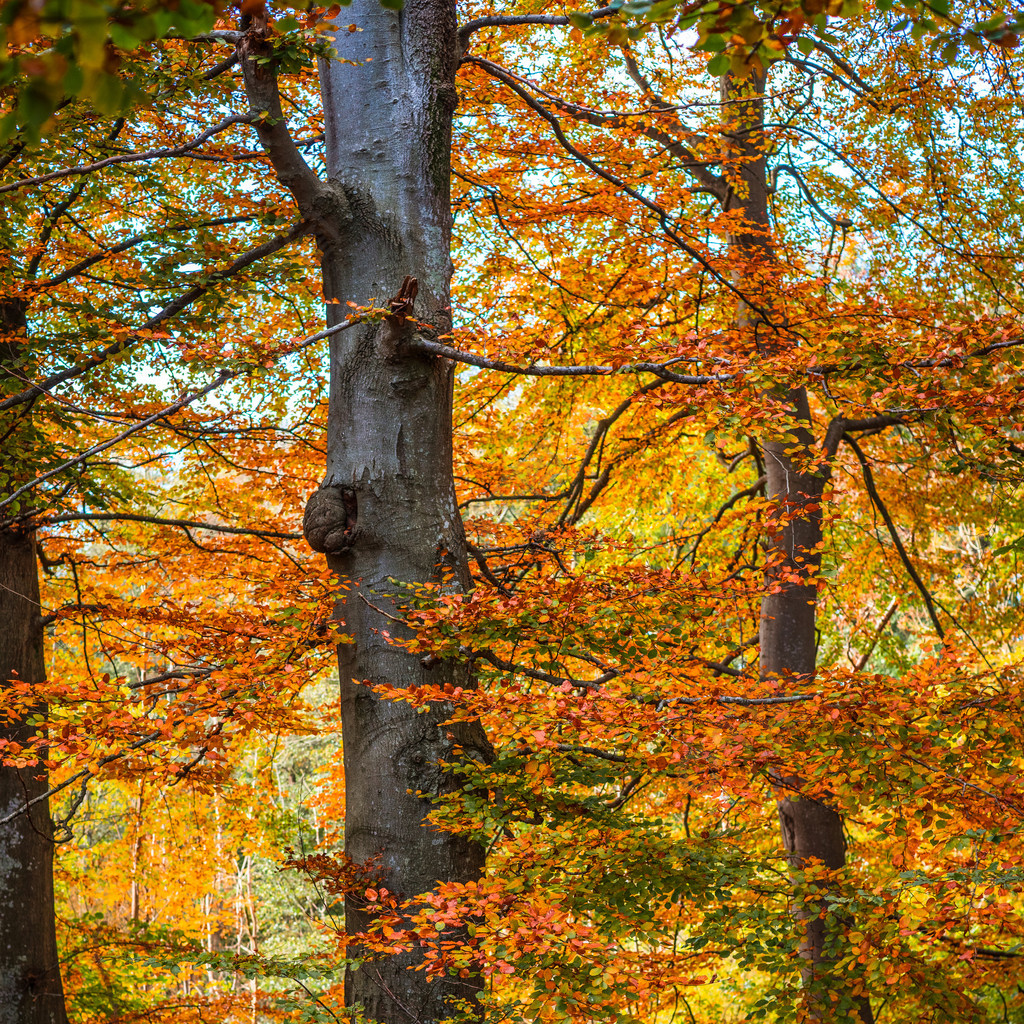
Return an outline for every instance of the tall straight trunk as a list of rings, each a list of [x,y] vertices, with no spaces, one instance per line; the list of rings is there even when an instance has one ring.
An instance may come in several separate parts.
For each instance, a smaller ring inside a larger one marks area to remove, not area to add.
[[[823,535],[820,502],[828,476],[828,466],[808,472],[806,466],[821,453],[814,442],[807,390],[798,388],[765,395],[785,407],[790,426],[782,436],[762,439],[767,495],[779,517],[765,534],[765,590],[760,609],[760,670],[762,678],[807,679],[815,675],[817,646],[816,625],[817,588],[814,582],[793,582],[813,574],[820,564]],[[729,242],[736,269],[734,280],[742,295],[736,323],[740,331],[751,335],[759,353],[777,353],[790,341],[771,293],[775,255],[772,243],[764,127],[765,73],[756,71],[743,81],[728,75],[722,78],[724,162],[731,186],[725,209],[739,211],[743,221]],[[857,979],[839,973],[829,946],[846,922],[826,914],[829,891],[822,887],[820,900],[798,903],[793,910],[804,931],[801,942],[802,974],[812,1020],[835,1020],[838,1011],[841,1019],[858,1019],[864,1024],[873,1024],[871,1006],[865,995],[852,995]],[[778,776],[779,787],[787,794],[776,803],[782,838],[792,868],[798,872],[817,860],[835,872],[846,866],[846,845],[842,817],[825,800],[800,797],[803,781],[792,774]],[[829,991],[840,994],[839,1004],[831,1002]]]
[[[484,861],[480,846],[434,828],[425,820],[437,797],[461,783],[444,765],[455,756],[488,757],[487,741],[478,725],[446,726],[451,710],[442,704],[423,712],[376,695],[373,686],[471,685],[467,666],[412,655],[392,641],[404,636],[400,608],[410,597],[402,584],[430,584],[452,594],[470,586],[465,541],[452,473],[452,363],[412,350],[414,334],[435,338],[450,332],[450,156],[457,50],[455,0],[406,0],[401,12],[385,9],[378,0],[356,0],[340,18],[360,31],[340,27],[334,42],[338,59],[320,63],[329,181],[320,183],[305,165],[283,127],[271,64],[242,60],[251,107],[271,115],[258,129],[279,177],[293,192],[301,213],[314,223],[320,251],[330,326],[340,323],[351,311],[346,303],[391,308],[392,315],[350,329],[332,338],[327,470],[323,484],[307,505],[303,531],[344,585],[337,616],[349,641],[338,647],[346,790],[345,851],[354,862],[374,866],[380,885],[403,900],[431,890],[440,881],[468,881],[478,876]],[[393,1024],[437,1021],[452,1015],[460,999],[474,1005],[479,979],[429,978],[414,967],[422,955],[416,951],[367,961],[346,977],[346,1003],[363,1007],[367,1019]],[[346,902],[346,930],[356,936],[372,923],[364,900],[353,895]],[[245,57],[266,45],[255,26],[242,50]]]
[[[47,799],[38,799],[49,787],[47,770],[38,749],[20,765],[0,765],[0,820],[37,800],[27,812],[0,826],[0,1024],[67,1024],[56,941],[53,878],[53,828]],[[15,682],[37,686],[45,682],[44,643],[34,533],[15,529],[0,529],[0,692]],[[31,423],[16,411],[0,422],[0,434],[6,454],[0,457],[7,479],[2,489],[16,486],[21,467],[30,471]],[[42,704],[7,715],[0,704],[0,757],[12,759],[12,750],[27,750],[38,738],[38,730],[28,720],[47,711]],[[20,358],[25,327],[25,306],[19,299],[0,301],[0,371]]]

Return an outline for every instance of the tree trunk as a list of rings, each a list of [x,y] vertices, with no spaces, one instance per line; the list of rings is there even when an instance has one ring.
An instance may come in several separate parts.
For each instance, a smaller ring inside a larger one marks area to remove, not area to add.
[[[786,407],[790,427],[782,436],[760,440],[765,464],[766,492],[778,518],[770,518],[764,541],[766,562],[765,589],[760,611],[760,671],[763,678],[809,679],[816,672],[816,584],[794,582],[794,576],[806,577],[818,568],[823,537],[820,502],[828,474],[827,465],[809,473],[805,466],[817,455],[806,389],[801,388],[765,395]],[[759,353],[774,353],[791,343],[771,294],[775,261],[768,204],[769,193],[764,138],[765,72],[754,72],[746,80],[723,76],[722,95],[725,124],[723,162],[731,186],[725,208],[741,212],[743,223],[729,239],[735,268],[734,283],[742,294],[737,317],[738,331],[750,334]],[[804,930],[800,948],[803,964],[801,972],[812,1020],[856,1019],[872,1024],[872,1013],[867,996],[851,994],[858,984],[853,977],[837,975],[829,945],[848,923],[826,913],[828,893],[822,888],[820,901],[795,905],[794,913]],[[801,778],[778,775],[779,788],[790,792],[777,803],[782,839],[794,872],[818,860],[835,872],[845,867],[846,847],[842,817],[823,800],[800,797]],[[827,994],[831,991],[840,995],[837,1004]]]
[[[279,100],[267,64],[243,60],[251,106],[279,119],[258,128],[281,181],[291,189],[301,212],[315,224],[322,264],[329,325],[339,324],[352,310],[345,304],[391,308],[391,315],[358,325],[332,338],[327,470],[323,484],[307,505],[303,531],[343,583],[337,618],[350,641],[338,647],[346,786],[346,852],[354,862],[375,867],[380,885],[401,899],[411,899],[443,881],[467,881],[479,876],[484,856],[478,845],[432,827],[425,819],[437,797],[462,782],[443,765],[456,757],[487,758],[490,749],[479,725],[445,726],[451,710],[442,704],[420,714],[409,705],[379,697],[372,686],[472,685],[467,666],[413,656],[392,641],[405,635],[399,608],[409,600],[402,584],[430,584],[452,594],[470,586],[465,541],[452,475],[452,397],[454,370],[451,362],[410,350],[414,334],[436,338],[450,332],[450,154],[457,60],[455,0],[407,0],[400,12],[384,9],[378,0],[358,0],[345,10],[334,42],[339,60],[321,62],[328,182],[313,177],[282,128]],[[346,978],[346,1004],[363,1006],[367,1019],[393,1024],[437,1021],[453,1015],[460,999],[474,1005],[480,979],[435,978],[411,969],[422,957],[415,951],[366,961]],[[373,922],[356,894],[346,901],[346,930],[356,936]],[[266,44],[251,33],[244,55]]]
[[[452,476],[452,363],[406,350],[414,329],[401,315],[415,315],[422,331],[436,336],[450,332],[450,168],[451,120],[455,105],[456,18],[451,0],[410,0],[400,13],[383,8],[377,0],[362,0],[347,11],[363,31],[338,33],[338,56],[363,63],[358,68],[336,61],[321,67],[329,177],[342,185],[352,213],[342,244],[324,253],[325,294],[342,302],[328,307],[330,324],[349,312],[346,303],[385,305],[411,276],[418,283],[397,316],[351,330],[332,345],[326,488],[335,488],[347,510],[344,549],[328,554],[329,565],[348,586],[340,617],[353,643],[338,646],[346,784],[346,852],[356,863],[381,862],[383,886],[404,899],[429,890],[439,881],[475,879],[484,861],[478,846],[430,827],[425,820],[433,799],[454,783],[441,764],[452,757],[455,742],[479,760],[487,748],[480,728],[443,726],[450,712],[442,706],[420,715],[407,704],[378,698],[371,685],[469,684],[465,667],[449,663],[428,669],[384,634],[402,635],[403,629],[389,618],[407,598],[395,583],[432,583],[450,592],[466,590],[469,582],[464,535]],[[422,971],[409,970],[419,957],[415,952],[364,965],[346,979],[346,1003],[363,1005],[368,1018],[393,1024],[436,1021],[453,1013],[453,1000],[475,996],[476,984],[452,979],[429,984]],[[349,898],[346,907],[348,932],[357,933],[370,923],[358,900]]]
[[[44,798],[0,828],[0,1024],[67,1024],[55,933],[53,877],[53,830],[48,801]],[[0,528],[0,691],[19,681],[36,687],[45,681],[44,636],[39,594],[34,533]],[[48,772],[37,748],[22,766],[0,764],[0,820],[17,811],[49,789]],[[5,472],[4,490],[16,486],[31,443],[31,424],[15,410],[0,427],[7,451],[1,461]],[[31,746],[39,730],[27,720],[34,715],[45,716],[46,707],[38,703],[29,710],[21,708],[8,718],[0,704],[0,758],[11,759],[17,749]],[[15,361],[23,346],[16,340],[25,330],[25,308],[20,300],[0,300],[0,368]]]

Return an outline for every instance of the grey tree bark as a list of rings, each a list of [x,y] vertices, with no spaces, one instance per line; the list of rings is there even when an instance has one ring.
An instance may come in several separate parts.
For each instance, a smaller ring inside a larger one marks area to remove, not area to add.
[[[444,725],[451,711],[442,704],[422,713],[374,694],[373,685],[472,685],[466,665],[421,660],[388,640],[404,634],[399,609],[408,598],[402,584],[431,584],[451,593],[470,586],[465,541],[452,475],[452,363],[411,349],[414,336],[436,338],[450,331],[450,152],[457,54],[454,0],[407,0],[401,12],[387,10],[376,0],[357,0],[342,16],[362,31],[339,29],[334,40],[338,59],[320,64],[329,178],[323,183],[305,166],[284,125],[272,64],[255,61],[269,46],[256,18],[248,27],[240,49],[250,107],[266,115],[258,130],[280,180],[290,188],[302,215],[314,224],[322,262],[329,325],[339,324],[351,311],[345,303],[388,308],[390,314],[356,326],[332,340],[327,469],[323,484],[307,505],[303,531],[345,585],[336,616],[350,641],[338,647],[346,786],[346,852],[356,863],[379,865],[380,885],[408,900],[442,882],[477,878],[484,856],[478,845],[432,827],[425,819],[437,797],[460,784],[444,764],[456,757],[487,758],[490,750],[478,724]],[[346,1002],[362,1006],[368,1019],[393,1024],[436,1021],[451,1016],[461,999],[474,1007],[479,979],[430,978],[413,968],[422,955],[417,950],[365,963],[346,978]],[[354,897],[346,902],[346,929],[356,936],[372,922],[363,901]]]
[[[798,388],[765,396],[785,407],[790,427],[782,436],[762,439],[767,496],[779,513],[778,521],[769,522],[763,543],[766,558],[765,591],[760,610],[760,670],[762,678],[807,679],[815,675],[817,650],[816,623],[817,588],[813,582],[794,582],[794,578],[810,578],[820,566],[820,544],[823,538],[820,502],[830,471],[828,463],[811,472],[805,468],[814,456],[832,458],[840,435],[827,437],[821,449],[816,446],[806,389]],[[741,211],[744,226],[729,241],[736,269],[734,282],[743,296],[737,318],[738,329],[753,334],[759,351],[770,352],[792,343],[774,310],[771,295],[772,268],[775,262],[768,202],[769,190],[764,140],[764,99],[767,76],[761,71],[742,81],[725,75],[721,87],[725,121],[723,162],[732,184],[724,207]],[[829,891],[822,888],[820,901],[795,905],[794,913],[804,930],[800,948],[802,976],[814,1020],[836,1020],[838,1015],[826,993],[830,990],[840,994],[840,1018],[872,1024],[873,1017],[868,996],[856,993],[857,978],[839,975],[829,947],[846,922],[826,913]],[[777,805],[782,840],[792,867],[797,872],[816,860],[836,872],[847,864],[843,817],[824,800],[800,796],[804,783],[798,776],[781,774],[776,781],[788,793]]]
[[[67,1024],[56,939],[53,876],[53,827],[46,798],[0,827],[0,1024]],[[34,533],[15,529],[0,529],[0,691],[8,687],[12,680],[36,686],[45,681],[44,643]],[[17,811],[49,789],[47,767],[34,755],[24,766],[0,765],[0,820]],[[19,466],[29,470],[32,430],[29,415],[15,410],[0,418],[0,433],[6,453],[0,458],[7,477],[3,490],[17,486]],[[19,299],[0,299],[0,371],[20,357],[25,329],[25,305]],[[37,728],[27,720],[34,715],[45,716],[45,706],[40,704],[12,715],[0,714],[0,740],[4,741],[3,757],[11,757],[10,743],[26,749],[38,738]]]

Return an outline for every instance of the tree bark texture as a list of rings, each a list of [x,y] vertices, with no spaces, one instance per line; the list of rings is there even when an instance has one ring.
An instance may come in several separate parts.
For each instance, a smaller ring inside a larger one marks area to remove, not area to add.
[[[388,892],[409,900],[445,881],[467,881],[478,877],[484,861],[480,846],[434,828],[425,820],[437,797],[462,783],[444,764],[459,757],[486,759],[490,748],[476,724],[445,725],[451,709],[441,704],[420,713],[405,703],[380,698],[373,686],[472,685],[467,666],[443,661],[430,667],[391,641],[404,635],[400,608],[410,600],[406,584],[429,584],[452,594],[470,586],[465,541],[452,475],[452,401],[454,368],[450,361],[410,350],[414,335],[436,338],[450,332],[450,156],[457,53],[455,0],[407,0],[400,12],[384,9],[378,0],[358,0],[345,10],[334,41],[338,59],[320,63],[329,181],[321,182],[299,163],[293,145],[271,121],[281,108],[258,63],[242,61],[251,107],[270,112],[259,132],[280,179],[293,191],[301,213],[314,223],[322,264],[329,325],[338,324],[353,311],[346,303],[390,309],[390,314],[358,325],[332,339],[327,470],[323,484],[307,505],[303,529],[313,548],[323,552],[344,586],[337,617],[349,641],[338,648],[346,787],[346,852],[354,862],[370,866]],[[431,978],[413,968],[422,955],[413,952],[367,961],[346,977],[346,1003],[363,1007],[367,1019],[391,1024],[438,1021],[455,1013],[459,999],[474,1005],[480,979]],[[371,924],[364,901],[353,895],[346,903],[346,929],[356,936]]]
[[[0,828],[0,1024],[67,1024],[56,940],[53,879],[53,827],[46,798]],[[35,687],[45,682],[44,643],[34,533],[15,529],[0,529],[0,692],[18,681]],[[0,764],[0,820],[17,811],[49,789],[47,767],[33,754],[23,766]],[[19,469],[30,458],[31,422],[14,410],[0,426],[7,450],[1,460],[7,479],[3,489],[18,485]],[[37,738],[37,730],[27,719],[47,712],[44,705],[12,711],[0,703],[0,758],[11,759],[13,749],[28,748]],[[0,371],[20,356],[25,327],[25,307],[19,300],[0,300]]]
[[[783,405],[790,425],[781,436],[759,439],[765,465],[766,495],[776,510],[765,525],[765,590],[760,609],[760,671],[763,678],[810,678],[816,673],[816,620],[817,586],[805,581],[819,569],[823,536],[820,502],[830,467],[807,468],[817,453],[806,389],[766,393],[766,399]],[[738,331],[751,335],[758,351],[768,354],[792,343],[770,296],[775,258],[772,242],[764,122],[765,73],[756,71],[744,80],[723,76],[723,164],[730,186],[724,209],[737,211],[742,218],[729,240],[735,268],[733,282],[741,294],[737,318]],[[794,914],[804,930],[800,948],[802,978],[812,1019],[874,1021],[868,998],[855,994],[857,979],[838,975],[829,946],[848,923],[826,913],[828,890],[821,889],[822,899],[794,906]],[[834,872],[846,867],[846,846],[842,816],[822,800],[798,796],[804,785],[799,776],[779,774],[778,785],[790,793],[777,802],[781,836],[791,866],[797,873],[818,860]],[[837,1012],[827,992],[840,994]]]
[[[450,332],[451,226],[450,185],[451,120],[455,105],[456,17],[451,0],[409,0],[400,13],[383,8],[377,0],[359,0],[347,11],[363,31],[338,33],[337,54],[360,65],[332,62],[321,67],[329,177],[340,184],[352,212],[341,243],[324,252],[325,294],[342,302],[327,308],[331,324],[349,311],[345,303],[384,305],[400,293],[407,278],[416,279],[415,301],[406,290],[393,317],[346,332],[332,345],[326,488],[340,488],[348,506],[348,537],[327,561],[349,588],[341,610],[344,631],[355,640],[338,648],[346,777],[346,852],[357,863],[380,862],[385,887],[405,898],[430,890],[439,881],[473,879],[483,867],[482,851],[474,844],[431,827],[424,819],[436,797],[459,783],[443,766],[458,745],[477,761],[488,755],[480,727],[443,725],[451,712],[441,705],[419,715],[407,704],[378,698],[371,685],[470,685],[466,666],[444,662],[429,670],[383,634],[403,631],[389,618],[408,597],[396,583],[427,583],[460,592],[470,585],[464,535],[452,476],[452,394],[455,369],[450,361],[411,352],[405,346],[416,331],[434,336]],[[363,1005],[369,1018],[393,1024],[434,1021],[453,1014],[454,1000],[474,998],[478,982],[453,978],[429,983],[422,971],[410,970],[419,957],[415,952],[364,965],[346,979],[346,1003]],[[347,902],[348,931],[357,933],[369,923],[357,899]],[[423,325],[415,327],[402,317],[412,315]]]

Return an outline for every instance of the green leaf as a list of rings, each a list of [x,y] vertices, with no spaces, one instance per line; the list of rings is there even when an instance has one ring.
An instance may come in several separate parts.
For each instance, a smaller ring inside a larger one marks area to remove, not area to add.
[[[723,53],[719,53],[708,63],[708,73],[714,76],[720,76],[729,72],[731,65],[731,61],[730,57]]]
[[[119,112],[122,106],[124,97],[123,88],[117,75],[101,74],[92,89],[90,98],[97,111],[103,114],[113,115]]]
[[[17,129],[17,115],[12,111],[0,120],[0,142],[5,142],[14,135]]]
[[[800,52],[805,55],[809,55],[814,49],[814,41],[806,37],[800,37],[797,41],[797,46]]]
[[[111,42],[119,49],[126,51],[134,50],[142,40],[137,34],[137,26],[130,27],[124,26],[114,22],[109,25],[109,34]]]

